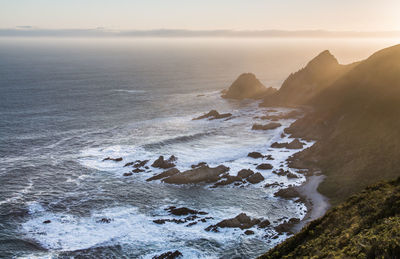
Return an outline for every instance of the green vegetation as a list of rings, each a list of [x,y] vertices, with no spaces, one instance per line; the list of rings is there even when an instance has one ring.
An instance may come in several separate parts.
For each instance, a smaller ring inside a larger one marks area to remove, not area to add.
[[[330,199],[333,204],[337,204],[349,196],[378,181],[392,179],[400,176],[399,170],[400,164],[400,44],[380,51],[360,63],[326,89],[309,101],[314,110],[295,123],[286,131],[297,137],[319,140],[314,146],[296,155],[293,160],[298,161],[294,165],[300,167],[313,167],[321,169],[328,178],[319,186],[319,191]]]
[[[368,187],[358,194],[350,197],[342,204],[329,210],[325,216],[312,222],[300,232],[274,248],[260,258],[264,259],[269,258],[399,258],[400,252],[400,178],[394,181],[381,183]]]

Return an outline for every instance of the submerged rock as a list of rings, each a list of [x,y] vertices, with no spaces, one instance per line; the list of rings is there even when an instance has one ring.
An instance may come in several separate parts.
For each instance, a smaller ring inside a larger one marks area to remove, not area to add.
[[[134,174],[131,172],[127,172],[122,175],[124,176],[131,176]]]
[[[43,224],[47,224],[51,223],[51,220],[47,220],[43,221]]]
[[[155,256],[151,259],[173,259],[178,258],[183,256],[181,252],[177,250],[173,252],[171,251],[169,251],[160,255],[156,256]]]
[[[221,114],[217,111],[215,110],[211,110],[211,111],[205,114],[193,119],[193,120],[197,120],[204,119],[208,118],[209,120],[220,119],[231,117],[232,115],[231,113],[227,113]]]
[[[145,180],[148,181],[159,180],[176,174],[181,172],[179,170],[175,168],[172,168],[159,174],[154,176],[147,179]]]
[[[99,220],[96,222],[101,223],[108,223],[106,224],[111,223],[112,219],[108,218],[103,218]]]
[[[252,129],[253,130],[269,130],[277,128],[283,125],[279,124],[281,123],[272,122],[264,125],[260,124],[253,124]]]
[[[163,156],[161,156],[156,160],[155,160],[151,166],[154,167],[158,168],[167,169],[175,166],[176,165],[172,162],[176,161],[177,158],[174,156],[172,156],[168,159],[166,160],[165,161]]]
[[[210,168],[209,166],[206,165],[179,173],[173,175],[162,180],[166,183],[175,184],[186,184],[207,183],[211,183],[216,182],[221,179],[221,175],[229,171],[229,168],[223,165],[218,166],[214,168]]]

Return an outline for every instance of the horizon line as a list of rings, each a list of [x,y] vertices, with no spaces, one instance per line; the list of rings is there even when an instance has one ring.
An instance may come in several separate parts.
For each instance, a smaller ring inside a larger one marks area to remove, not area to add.
[[[18,26],[15,28],[0,28],[0,37],[75,37],[160,37],[164,38],[173,37],[324,37],[329,38],[342,37],[346,38],[350,37],[359,38],[393,38],[400,37],[400,30],[360,31],[356,31],[348,30],[344,31],[336,30],[324,30],[320,29],[310,30],[282,30],[276,29],[254,30],[237,30],[227,29],[205,30],[172,29],[168,29],[132,30],[113,30],[102,27],[79,29],[45,29],[28,26]]]

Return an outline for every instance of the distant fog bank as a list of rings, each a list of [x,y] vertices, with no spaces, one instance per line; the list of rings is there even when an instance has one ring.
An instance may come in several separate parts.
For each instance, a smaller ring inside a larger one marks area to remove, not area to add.
[[[246,38],[259,37],[278,37],[290,37],[341,38],[400,38],[400,31],[335,31],[313,30],[292,31],[280,30],[256,30],[252,31],[248,30],[244,30],[240,31],[236,30],[192,30],[168,29],[146,30],[134,30],[124,31],[108,30],[103,28],[89,29],[39,29],[29,26],[21,26],[15,29],[0,29],[0,37],[242,37]]]

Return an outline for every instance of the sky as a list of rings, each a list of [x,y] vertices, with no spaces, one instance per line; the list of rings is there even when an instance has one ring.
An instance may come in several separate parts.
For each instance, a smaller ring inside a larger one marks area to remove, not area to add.
[[[322,30],[345,31],[385,31],[400,30],[400,0],[195,0],[74,0],[0,0],[0,28],[15,28],[21,26],[29,26],[42,29],[73,29],[104,28],[112,30],[140,30],[165,29],[208,30],[228,29],[233,30],[266,30],[270,29],[285,30]]]

